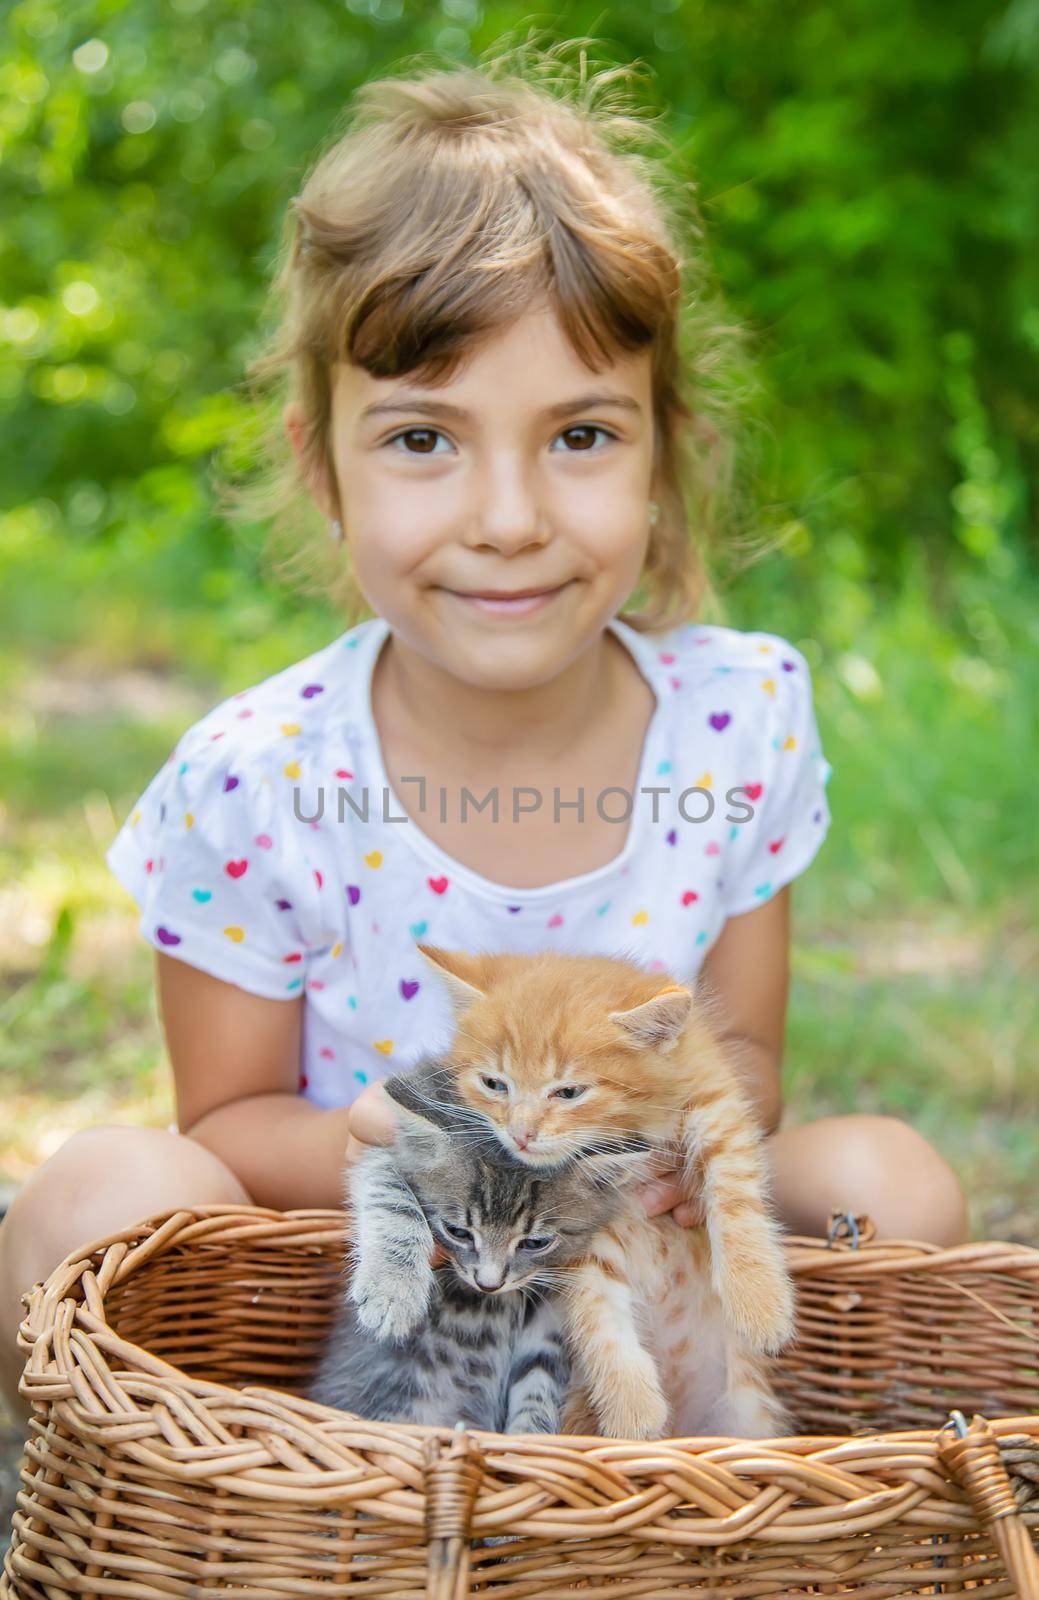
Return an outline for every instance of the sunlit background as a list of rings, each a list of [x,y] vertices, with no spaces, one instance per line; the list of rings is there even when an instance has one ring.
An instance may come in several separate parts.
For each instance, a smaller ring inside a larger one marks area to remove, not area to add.
[[[795,890],[796,936],[786,1075],[791,1118],[856,1107],[906,1116],[945,1152],[969,1186],[975,1235],[1039,1242],[1034,1169],[1039,1119],[1035,830],[1037,664],[1036,469],[1039,460],[1038,7],[1034,0],[767,4],[762,0],[567,6],[560,21],[502,3],[302,0],[110,0],[92,5],[24,0],[7,10],[0,83],[0,401],[5,468],[0,484],[0,1060],[0,1180],[9,1190],[76,1128],[96,1121],[167,1122],[172,1100],[152,991],[152,951],[137,935],[137,912],[102,861],[113,832],[183,730],[218,700],[320,647],[346,626],[333,610],[273,580],[262,562],[263,527],[233,532],[214,506],[210,471],[244,413],[240,390],[287,201],[356,85],[422,49],[466,60],[528,21],[600,38],[602,61],[642,60],[697,191],[716,288],[748,331],[741,520],[770,548],[726,583],[725,620],[790,637],[811,662],[834,821],[824,852]]]

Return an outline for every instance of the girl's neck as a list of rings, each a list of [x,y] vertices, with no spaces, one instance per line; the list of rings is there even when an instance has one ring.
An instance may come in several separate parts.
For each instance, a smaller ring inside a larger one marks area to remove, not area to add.
[[[612,715],[622,691],[625,650],[606,628],[582,654],[548,682],[523,689],[498,689],[469,684],[435,666],[391,631],[376,661],[372,684],[372,704],[378,726],[402,733],[413,750],[443,750],[443,741],[436,738],[435,730],[449,729],[452,757],[462,771],[477,770],[518,754],[549,763],[570,754],[601,726],[603,717]]]

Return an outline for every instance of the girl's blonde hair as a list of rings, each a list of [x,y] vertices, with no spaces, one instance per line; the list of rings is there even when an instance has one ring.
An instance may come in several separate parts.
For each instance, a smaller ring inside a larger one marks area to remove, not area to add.
[[[301,511],[313,522],[307,485],[335,478],[330,446],[332,364],[347,360],[382,378],[410,373],[430,383],[448,378],[477,343],[547,296],[577,353],[590,366],[643,347],[651,352],[656,452],[654,483],[659,510],[638,589],[646,604],[620,617],[639,630],[662,630],[715,609],[705,558],[732,479],[733,450],[725,424],[732,403],[724,384],[741,331],[711,307],[698,252],[680,247],[683,230],[693,242],[701,234],[687,183],[679,193],[653,143],[666,152],[664,137],[630,101],[631,67],[589,73],[581,44],[537,50],[529,43],[474,66],[428,67],[363,85],[354,95],[344,128],[316,161],[288,209],[272,292],[281,317],[246,373],[260,396],[259,469],[245,485],[227,480],[216,489],[231,516],[272,519],[274,544],[286,537],[288,559],[275,559],[281,572],[330,597],[352,618],[369,610],[323,521],[301,542]],[[302,459],[298,464],[283,432],[282,409],[289,398],[301,402],[306,424]]]

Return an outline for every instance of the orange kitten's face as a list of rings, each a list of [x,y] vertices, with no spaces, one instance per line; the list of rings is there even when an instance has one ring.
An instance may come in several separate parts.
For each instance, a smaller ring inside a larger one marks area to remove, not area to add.
[[[553,1165],[581,1151],[606,1150],[643,1133],[643,1119],[636,1114],[636,1098],[628,1092],[625,1080],[632,1077],[632,1066],[619,1057],[612,1061],[593,1061],[587,1054],[573,1053],[564,1058],[524,1050],[522,1042],[512,1047],[505,1041],[482,1052],[452,1051],[458,1066],[458,1086],[465,1103],[491,1120],[504,1147],[521,1159],[537,1165]]]
[[[624,961],[586,956],[470,956],[419,945],[421,952],[438,966],[451,992],[459,1019],[456,1040],[446,1057],[455,1065],[459,1095],[470,1108],[488,1119],[508,1152],[533,1165],[555,1165],[578,1153],[641,1146],[666,1137],[686,1088],[670,1054],[692,1006],[689,991]]]

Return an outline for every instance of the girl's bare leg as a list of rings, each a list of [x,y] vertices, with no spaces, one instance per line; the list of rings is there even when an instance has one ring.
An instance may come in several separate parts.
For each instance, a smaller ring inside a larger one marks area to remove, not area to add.
[[[870,1215],[879,1237],[918,1240],[948,1247],[968,1241],[969,1223],[965,1196],[956,1175],[935,1149],[913,1127],[893,1117],[859,1114],[824,1118],[777,1131],[766,1143],[772,1169],[772,1190],[783,1225],[793,1233],[824,1237],[832,1209]]]
[[[15,1196],[0,1229],[0,1392],[15,1423],[27,1429],[29,1408],[17,1389],[25,1358],[15,1343],[18,1326],[25,1314],[20,1298],[23,1291],[42,1281],[65,1256],[80,1245],[125,1228],[158,1211],[205,1204],[251,1204],[250,1197],[236,1176],[220,1159],[191,1138],[150,1127],[102,1125],[75,1133],[31,1175]]]

